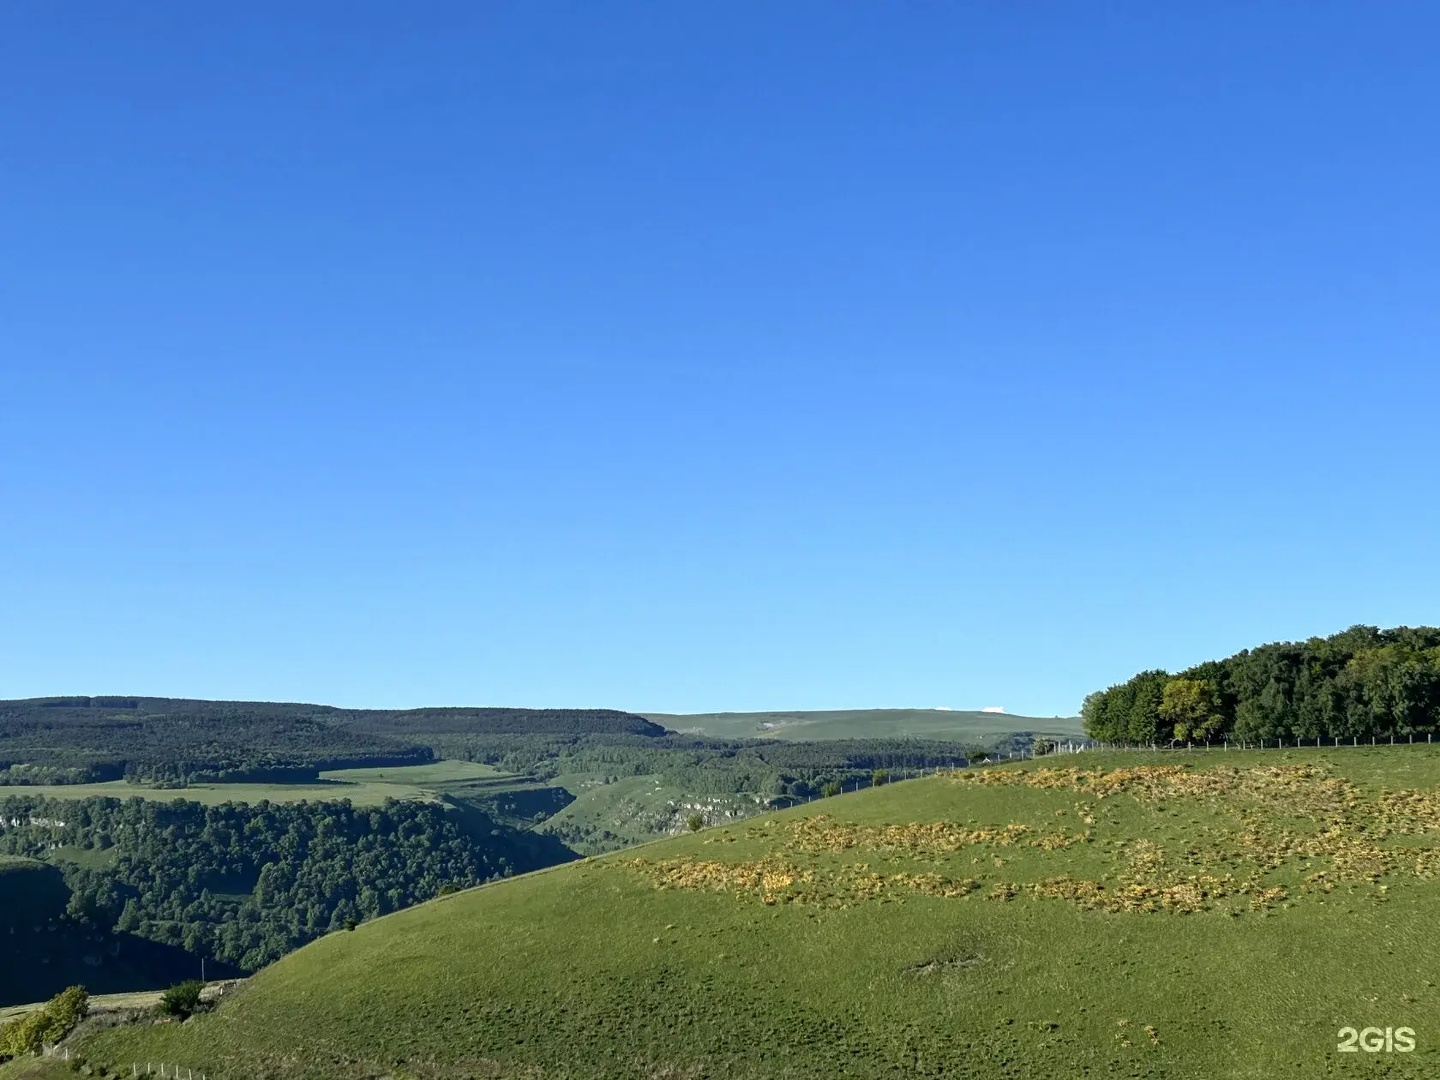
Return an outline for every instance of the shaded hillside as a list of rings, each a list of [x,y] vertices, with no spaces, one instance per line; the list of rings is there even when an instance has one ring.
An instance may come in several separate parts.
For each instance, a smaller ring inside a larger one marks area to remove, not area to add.
[[[77,1049],[96,1065],[165,1060],[221,1080],[437,1079],[462,1075],[535,1080],[670,1077],[819,1078],[1144,1076],[1159,1080],[1286,1076],[1426,1078],[1440,1074],[1440,1045],[1426,1035],[1440,1011],[1440,937],[1440,748],[1173,755],[1091,755],[899,783],[454,895],[320,940],[257,975],[244,994],[186,1025],[117,1029],[83,1038]],[[1337,1053],[1338,1028],[1373,1024],[1420,1033],[1416,1049],[1384,1056]]]
[[[69,896],[61,872],[56,868],[39,860],[0,854],[0,934],[12,937],[63,916]]]
[[[125,933],[117,933],[80,923],[70,915],[71,893],[59,868],[37,860],[0,856],[0,967],[0,1007],[46,999],[69,985],[83,984],[98,993],[137,989],[159,989],[199,974],[198,960],[179,949]],[[210,970],[219,977],[228,972],[224,965],[214,964]]]

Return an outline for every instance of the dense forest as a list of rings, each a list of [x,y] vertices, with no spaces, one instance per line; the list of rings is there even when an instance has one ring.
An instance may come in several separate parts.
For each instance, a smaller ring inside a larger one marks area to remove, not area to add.
[[[126,778],[172,786],[203,782],[252,782],[295,783],[314,779],[321,770],[424,763],[469,739],[509,734],[568,736],[587,734],[661,736],[666,730],[640,717],[613,710],[537,710],[486,708],[441,708],[406,710],[350,710],[306,704],[201,701],[134,697],[64,697],[0,702],[0,785],[76,783]]]
[[[71,856],[56,860],[69,893],[65,916],[76,925],[136,936],[251,971],[320,935],[433,897],[445,889],[466,887],[560,861],[571,855],[560,845],[433,802],[390,802],[379,808],[356,808],[345,802],[203,806],[189,801],[161,802],[132,799],[61,800],[21,795],[0,799],[0,854],[38,858],[59,852]]]
[[[1081,711],[1087,732],[1096,740],[1137,744],[1204,743],[1225,739],[1245,742],[1311,740],[1328,741],[1432,735],[1440,730],[1440,629],[1401,627],[1387,630],[1357,625],[1331,637],[1265,645],[1173,674],[1160,670],[1143,671],[1126,682],[1088,696]]]

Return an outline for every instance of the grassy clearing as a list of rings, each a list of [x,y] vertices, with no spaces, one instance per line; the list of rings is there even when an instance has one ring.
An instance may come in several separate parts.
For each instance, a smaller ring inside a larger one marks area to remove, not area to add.
[[[269,968],[216,1013],[182,1026],[115,1029],[89,1037],[83,1050],[102,1063],[163,1058],[221,1078],[660,1077],[1015,1077],[1140,1076],[1173,1080],[1292,1076],[1440,1076],[1440,748],[1395,749],[1176,755],[1092,755],[895,784],[462,893],[321,940]],[[1338,1031],[1345,1026],[1413,1027],[1418,1045],[1412,1054],[1337,1053]]]
[[[161,991],[140,992],[105,995],[93,995],[90,999],[90,1009],[92,1013],[129,1009],[138,1009],[151,1008],[158,1004],[161,996]],[[44,1001],[28,1004],[0,1008],[0,1025],[44,1007]]]
[[[52,862],[71,864],[94,870],[104,870],[114,865],[118,857],[118,851],[113,848],[103,850],[99,849],[89,849],[68,845],[52,849],[46,857]]]
[[[91,995],[89,1002],[89,1014],[91,1017],[153,1009],[159,1004],[164,990]],[[203,996],[205,1000],[214,1001],[224,993],[231,992],[243,984],[244,980],[224,980],[207,983]],[[0,1008],[0,1025],[44,1007],[45,1001],[28,1004]]]
[[[433,800],[439,795],[459,786],[482,784],[503,786],[517,781],[508,774],[485,764],[449,760],[423,766],[339,770],[322,773],[318,783],[284,784],[197,784],[181,789],[166,789],[123,781],[69,785],[42,785],[0,790],[0,795],[10,793],[66,799],[81,799],[93,797],[128,798],[136,797],[158,801],[188,800],[212,806],[228,802],[250,803],[349,800],[357,806],[381,805],[387,798]]]
[[[454,760],[444,760],[430,764],[416,766],[361,768],[321,772],[321,778],[328,781],[361,784],[376,783],[397,784],[425,787],[477,780],[492,780],[513,776],[495,767],[482,763]]]
[[[351,800],[356,805],[380,805],[388,798],[434,798],[430,793],[417,786],[384,783],[248,784],[198,784],[179,789],[164,789],[122,781],[89,784],[34,786],[18,789],[18,793],[40,795],[60,799],[80,799],[99,797],[123,799],[136,797],[154,801],[186,800],[207,805],[217,805],[228,802],[247,803]]]
[[[770,738],[793,741],[911,737],[983,744],[1005,735],[1023,732],[1079,738],[1084,734],[1079,718],[1039,718],[1005,714],[935,709],[876,709],[856,710],[686,714],[642,714],[648,719],[677,731],[725,739]]]

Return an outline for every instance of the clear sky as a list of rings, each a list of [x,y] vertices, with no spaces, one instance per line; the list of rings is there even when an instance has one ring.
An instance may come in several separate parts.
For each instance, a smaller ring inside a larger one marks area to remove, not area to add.
[[[995,705],[1043,715],[1075,712],[1084,694],[1148,667],[1176,668],[1265,641],[1378,625],[1440,623],[1440,64],[1440,6],[1420,3],[392,3],[13,3],[0,10],[0,696],[119,693],[319,701],[350,705],[493,704],[658,710]]]

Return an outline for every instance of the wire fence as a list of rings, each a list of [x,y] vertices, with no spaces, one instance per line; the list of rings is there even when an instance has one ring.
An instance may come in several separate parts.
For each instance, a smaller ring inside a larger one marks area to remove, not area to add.
[[[1292,739],[1224,740],[1208,743],[1182,743],[1178,741],[1141,743],[1082,740],[1052,747],[1044,754],[1030,753],[1028,757],[1051,756],[1058,753],[1071,753],[1087,751],[1134,751],[1187,753],[1267,750],[1324,749],[1341,749],[1407,745],[1433,745],[1433,733],[1426,733],[1419,739],[1413,733],[1402,736],[1391,735],[1384,737],[1296,737]]]
[[[1225,739],[1210,743],[1153,742],[1147,743],[1118,742],[1084,739],[1044,740],[1030,746],[969,759],[962,765],[933,767],[918,769],[889,769],[883,784],[953,772],[960,769],[1089,752],[1220,753],[1236,751],[1316,749],[1343,749],[1409,745],[1433,745],[1433,733],[1424,733],[1420,738],[1413,734],[1381,737],[1323,737],[1284,739],[1234,740]],[[852,781],[844,786],[843,791],[856,791],[875,785]]]

